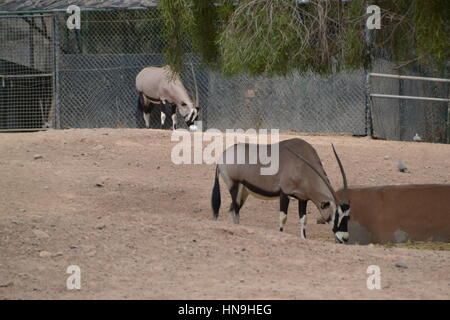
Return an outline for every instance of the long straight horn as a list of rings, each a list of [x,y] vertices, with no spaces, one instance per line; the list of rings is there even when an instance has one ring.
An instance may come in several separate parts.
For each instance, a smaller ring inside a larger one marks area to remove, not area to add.
[[[332,148],[337,161],[342,175],[343,181],[344,190],[346,197],[347,202],[349,198],[348,190],[348,187],[346,175],[341,161],[337,153],[333,144],[332,143]]]
[[[293,151],[288,147],[286,147],[287,150],[300,159],[312,169],[322,180],[326,185],[332,194],[333,197],[336,204],[337,206],[340,202],[338,200],[337,194],[336,193],[329,182],[314,166],[303,157],[297,153]]]
[[[198,88],[197,84],[195,71],[193,65],[192,61],[190,64],[191,65],[191,69],[194,83],[195,91],[195,100],[194,107],[197,108],[198,108],[199,104],[199,99]]]

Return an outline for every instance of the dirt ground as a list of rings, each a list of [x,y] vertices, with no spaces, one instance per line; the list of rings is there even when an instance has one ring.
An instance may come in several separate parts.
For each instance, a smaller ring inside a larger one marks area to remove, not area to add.
[[[241,225],[233,225],[227,212],[229,197],[222,182],[222,206],[219,221],[212,221],[210,197],[214,173],[213,165],[174,165],[170,160],[171,146],[170,131],[135,129],[85,129],[26,133],[2,133],[0,139],[0,299],[317,299],[450,299],[450,251],[407,249],[335,244],[328,226],[316,224],[317,212],[311,203],[308,208],[307,240],[299,239],[297,203],[292,203],[285,233],[278,232],[278,202],[249,198],[241,213]],[[341,177],[329,143],[334,143],[343,161],[351,185],[371,185],[417,183],[450,183],[450,145],[382,141],[346,136],[299,136],[310,142],[317,150],[333,185],[340,188]],[[81,268],[81,290],[66,290],[67,268],[72,264]],[[376,264],[381,268],[381,290],[367,290],[367,267]],[[395,166],[399,158],[410,168],[411,173],[400,173]]]

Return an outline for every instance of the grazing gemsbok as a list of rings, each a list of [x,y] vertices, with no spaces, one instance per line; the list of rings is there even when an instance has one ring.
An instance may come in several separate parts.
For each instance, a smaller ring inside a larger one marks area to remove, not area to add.
[[[173,73],[169,66],[162,67],[147,67],[140,71],[136,78],[136,88],[139,94],[138,103],[138,108],[143,114],[146,126],[148,129],[150,124],[150,114],[156,104],[161,106],[161,125],[163,127],[167,114],[171,115],[173,123],[172,128],[176,130],[176,108],[184,119],[187,125],[192,126],[198,115],[198,109],[193,103],[180,79],[178,74]]]
[[[307,202],[311,200],[317,207],[324,221],[331,224],[336,240],[341,243],[347,242],[349,238],[348,231],[348,224],[350,208],[348,201],[343,201],[338,198],[326,175],[319,157],[314,148],[304,140],[296,138],[279,142],[279,171],[273,175],[262,175],[260,170],[263,166],[258,152],[256,164],[231,164],[224,163],[228,153],[233,152],[228,159],[236,158],[237,152],[246,152],[243,156],[248,158],[249,150],[251,146],[247,143],[234,145],[225,150],[216,168],[214,185],[212,193],[212,205],[214,219],[218,218],[221,201],[219,182],[219,173],[226,184],[231,195],[232,202],[230,208],[234,223],[239,224],[239,213],[249,194],[265,200],[280,200],[279,228],[282,232],[287,219],[288,208],[290,197],[299,200],[300,236],[306,238],[305,226]],[[344,189],[347,189],[347,179],[341,162],[333,146],[333,151],[338,162],[343,179]],[[274,145],[268,145],[267,154],[271,154]]]

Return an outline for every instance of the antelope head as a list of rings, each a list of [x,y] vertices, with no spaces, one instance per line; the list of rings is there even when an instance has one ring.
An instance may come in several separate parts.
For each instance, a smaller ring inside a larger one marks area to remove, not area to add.
[[[350,205],[348,193],[348,188],[346,175],[342,163],[332,143],[333,151],[339,166],[343,180],[345,194],[344,199],[340,199],[326,177],[325,177],[309,162],[305,158],[288,148],[287,149],[311,168],[321,179],[325,184],[331,193],[334,201],[330,201],[321,203],[319,210],[322,216],[321,221],[330,225],[335,236],[336,242],[342,243],[346,243],[349,239],[348,226],[348,222],[350,218]],[[325,215],[322,212],[331,210],[331,214]]]

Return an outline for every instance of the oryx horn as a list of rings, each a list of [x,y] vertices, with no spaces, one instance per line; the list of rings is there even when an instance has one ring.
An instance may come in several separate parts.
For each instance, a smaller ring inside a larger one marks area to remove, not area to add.
[[[195,91],[195,100],[194,107],[197,108],[198,108],[199,104],[199,100],[198,89],[196,78],[195,70],[194,69],[192,61],[190,64],[191,65],[191,69],[194,83]]]
[[[346,175],[341,161],[337,153],[333,144],[332,143],[332,148],[337,161],[342,175],[343,181],[344,190],[347,202],[349,200],[348,187]]]

